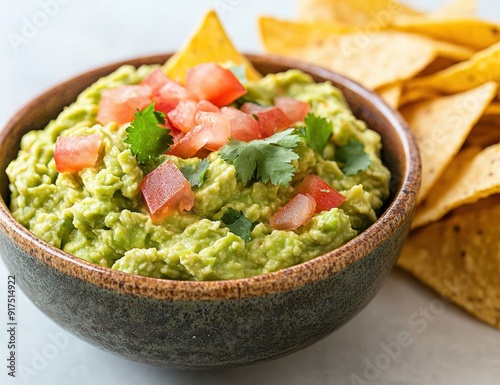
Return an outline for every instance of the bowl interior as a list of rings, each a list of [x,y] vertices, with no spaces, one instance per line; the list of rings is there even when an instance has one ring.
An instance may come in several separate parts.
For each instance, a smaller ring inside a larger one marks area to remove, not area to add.
[[[403,219],[408,217],[413,207],[419,184],[419,160],[416,146],[409,130],[399,114],[386,105],[378,96],[346,78],[323,69],[280,57],[248,55],[257,70],[264,74],[285,71],[291,68],[296,68],[308,73],[318,82],[330,81],[342,91],[354,114],[371,128],[381,134],[383,141],[382,159],[392,173],[391,188],[391,195],[385,207],[386,213],[380,216],[388,215],[387,210],[406,211],[403,218],[391,224],[383,223],[387,232],[391,226],[402,223]],[[1,190],[0,211],[8,212],[9,200],[9,183],[5,170],[11,160],[16,157],[22,136],[30,130],[42,129],[61,112],[64,107],[72,103],[83,90],[103,76],[108,74],[123,64],[130,64],[137,66],[144,64],[156,64],[165,62],[171,55],[167,54],[136,59],[113,64],[83,74],[53,88],[28,104],[14,116],[4,129],[0,131],[0,186]],[[109,271],[108,274],[125,274],[102,268]],[[176,283],[181,287],[193,283]],[[411,194],[404,197],[400,196],[402,192]],[[151,283],[153,279],[148,278],[143,281]],[[381,242],[382,237],[380,233],[377,242]],[[77,262],[81,267],[87,264]],[[259,281],[260,277],[252,279]],[[62,253],[50,251],[56,254]]]

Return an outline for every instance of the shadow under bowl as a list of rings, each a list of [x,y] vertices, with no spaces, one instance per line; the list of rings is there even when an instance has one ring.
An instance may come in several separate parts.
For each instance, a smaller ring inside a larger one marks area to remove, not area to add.
[[[236,366],[276,358],[306,347],[331,333],[357,314],[375,295],[387,277],[396,261],[409,230],[420,182],[420,166],[417,148],[410,131],[400,116],[386,105],[378,96],[344,77],[323,69],[279,57],[265,56],[247,56],[262,74],[274,73],[296,68],[308,73],[318,82],[330,81],[342,91],[354,114],[382,136],[383,144],[382,158],[392,174],[391,195],[380,218],[371,227],[343,246],[318,258],[274,273],[238,280],[203,282],[172,281],[136,276],[91,264],[57,249],[34,236],[14,219],[8,209],[9,197],[8,180],[4,169],[16,157],[21,137],[30,130],[42,129],[87,87],[123,64],[141,65],[163,63],[171,55],[158,55],[110,65],[83,74],[57,86],[34,100],[16,114],[0,133],[0,253],[25,294],[46,314],[64,328],[98,347],[136,361],[169,367],[196,369]]]

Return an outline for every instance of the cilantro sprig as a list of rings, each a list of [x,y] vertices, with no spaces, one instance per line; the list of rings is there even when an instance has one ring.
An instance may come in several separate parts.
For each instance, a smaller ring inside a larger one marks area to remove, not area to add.
[[[237,211],[231,208],[230,207],[226,213],[223,216],[221,220],[226,227],[228,227],[231,232],[240,237],[247,242],[251,240],[250,234],[253,226],[252,222],[248,219],[245,216],[241,211]]]
[[[180,170],[186,179],[188,180],[192,187],[200,187],[203,183],[205,179],[205,175],[210,163],[208,159],[204,159],[199,161],[196,167],[189,165],[181,167]]]
[[[336,157],[338,161],[344,163],[342,170],[345,175],[349,176],[356,175],[360,171],[364,171],[371,165],[371,160],[368,153],[365,152],[363,143],[359,142],[360,141],[354,139],[350,139],[347,144],[339,147],[336,151]]]
[[[299,131],[306,141],[307,144],[314,150],[322,156],[329,139],[333,132],[332,123],[327,120],[326,118],[317,116],[309,112],[303,122],[307,125],[299,130]]]
[[[173,143],[173,138],[168,129],[159,126],[165,124],[165,115],[161,112],[155,111],[154,106],[154,102],[147,107],[135,114],[135,119],[126,129],[127,135],[124,142],[129,144],[132,152],[140,163],[145,164],[167,151]]]
[[[270,182],[274,185],[281,185],[286,186],[291,181],[296,170],[292,162],[300,157],[293,150],[303,140],[295,133],[293,128],[276,133],[268,138],[246,142],[230,139],[229,143],[220,149],[219,153],[222,159],[233,164],[236,169],[236,173],[239,179],[245,183],[254,178],[265,183]]]

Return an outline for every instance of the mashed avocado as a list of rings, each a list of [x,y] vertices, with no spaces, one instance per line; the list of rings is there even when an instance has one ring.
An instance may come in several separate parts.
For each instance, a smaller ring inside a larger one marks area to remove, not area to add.
[[[314,114],[325,117],[333,123],[334,132],[322,158],[303,142],[295,150],[301,157],[294,165],[297,171],[289,186],[276,186],[259,182],[244,184],[237,179],[234,166],[224,161],[215,151],[208,157],[210,164],[203,185],[193,188],[196,203],[191,211],[176,214],[159,223],[153,222],[143,203],[139,185],[150,168],[138,164],[128,145],[124,142],[126,125],[119,126],[114,123],[102,126],[97,123],[96,116],[102,90],[124,84],[137,84],[157,66],[143,66],[138,69],[124,66],[92,85],[43,130],[30,132],[23,137],[18,158],[9,165],[7,172],[11,182],[11,209],[15,218],[37,236],[63,250],[87,261],[129,273],[159,278],[193,280],[216,280],[242,278],[271,272],[309,260],[342,245],[372,224],[389,193],[390,173],[380,160],[381,141],[379,135],[353,116],[339,90],[328,83],[315,84],[308,75],[296,70],[267,76],[261,80],[247,84],[248,97],[268,105],[276,95],[290,96],[309,103]],[[348,198],[340,207],[314,215],[310,222],[296,231],[273,230],[269,225],[269,218],[293,197],[293,189],[306,175],[315,173]],[[103,140],[103,155],[96,167],[87,168],[77,173],[57,173],[53,156],[55,141],[59,135],[84,135],[98,133]],[[345,145],[351,138],[363,143],[372,163],[366,170],[347,177],[334,159],[337,146]],[[230,208],[240,211],[254,224],[248,243],[221,224],[221,218]],[[178,166],[197,164],[197,159],[184,159],[168,156]]]

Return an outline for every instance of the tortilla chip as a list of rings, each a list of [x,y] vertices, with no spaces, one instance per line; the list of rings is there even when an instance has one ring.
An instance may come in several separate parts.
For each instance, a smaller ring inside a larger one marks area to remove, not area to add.
[[[422,166],[422,182],[419,197],[420,202],[425,198],[437,180],[461,148],[470,132],[494,97],[497,91],[497,83],[491,82],[464,93],[419,102],[403,108],[401,112],[409,124],[415,136],[420,151]]]
[[[261,34],[264,47],[268,52],[291,57],[324,67],[356,80],[365,86],[374,89],[413,77],[435,59],[436,53],[432,45],[426,40],[414,35],[389,31],[379,32],[369,35],[362,33],[350,33],[346,34],[324,33],[321,39],[317,38],[324,30],[316,32],[316,39],[306,44],[302,35],[301,23],[288,22],[286,27],[272,29],[269,25],[277,21],[267,18],[261,22]]]
[[[500,144],[496,144],[481,151],[481,147],[468,147],[461,152],[448,167],[429,193],[426,200],[419,207],[411,227],[416,228],[438,220],[450,211],[460,206],[476,202],[493,194],[500,193]]]
[[[403,82],[396,82],[396,83],[382,87],[376,90],[376,91],[389,106],[396,109],[399,105],[399,103],[403,88]]]
[[[456,64],[444,70],[427,77],[420,78],[412,80],[409,85],[410,88],[430,88],[448,93],[452,93],[461,92],[472,88],[489,81],[500,81],[500,42],[490,47],[473,55],[469,60]]]
[[[425,35],[453,43],[466,46],[478,50],[484,49],[500,41],[500,25],[473,18],[453,18],[430,16],[399,16],[394,18],[394,21],[391,27],[397,30]]]
[[[259,21],[262,38],[266,48],[270,52],[278,54],[285,55],[300,48],[308,46],[324,46],[324,41],[332,39],[341,39],[338,35],[342,35],[358,33],[358,43],[361,49],[367,45],[367,40],[380,31],[366,31],[357,27],[350,25],[335,23],[326,23],[321,21],[313,22],[300,22],[283,20],[270,17],[261,17]],[[415,35],[411,35],[413,39],[420,39],[422,43],[428,44],[434,49],[437,56],[447,58],[453,63],[460,61],[469,59],[474,53],[472,49],[446,42]]]
[[[359,28],[348,25],[320,22],[298,22],[282,20],[270,17],[262,16],[259,20],[261,35],[268,51],[276,54],[285,55],[299,47],[303,47],[318,44],[322,45],[322,41],[333,35],[343,34],[357,32]]]
[[[456,61],[462,61],[470,59],[474,55],[475,51],[473,49],[452,43],[435,39],[428,38],[424,36],[420,36],[421,38],[426,40],[429,44],[433,46],[437,54],[441,58],[445,58]]]
[[[299,18],[306,21],[320,21],[349,24],[363,27],[378,28],[380,29],[390,24],[395,15],[419,15],[419,12],[406,5],[394,0],[351,0],[347,1],[331,0],[301,0],[299,3]]]
[[[434,16],[449,17],[474,17],[477,13],[477,0],[452,0],[440,8],[436,12],[432,12]]]
[[[257,72],[248,59],[237,51],[226,34],[222,25],[215,11],[211,10],[205,16],[200,26],[184,47],[169,59],[164,66],[164,71],[170,78],[183,83],[185,75],[188,69],[202,63],[211,62],[224,63],[230,61],[237,65],[245,65],[248,79],[253,80],[261,79],[261,75]]]
[[[478,318],[495,327],[500,329],[500,195],[497,194],[473,204],[461,207],[448,214],[443,220],[413,231],[407,240],[398,264],[443,296],[462,307]]]
[[[404,88],[399,103],[399,108],[415,102],[433,98],[437,98],[441,96],[440,94],[433,90],[425,89],[427,88],[421,88],[409,89]]]

